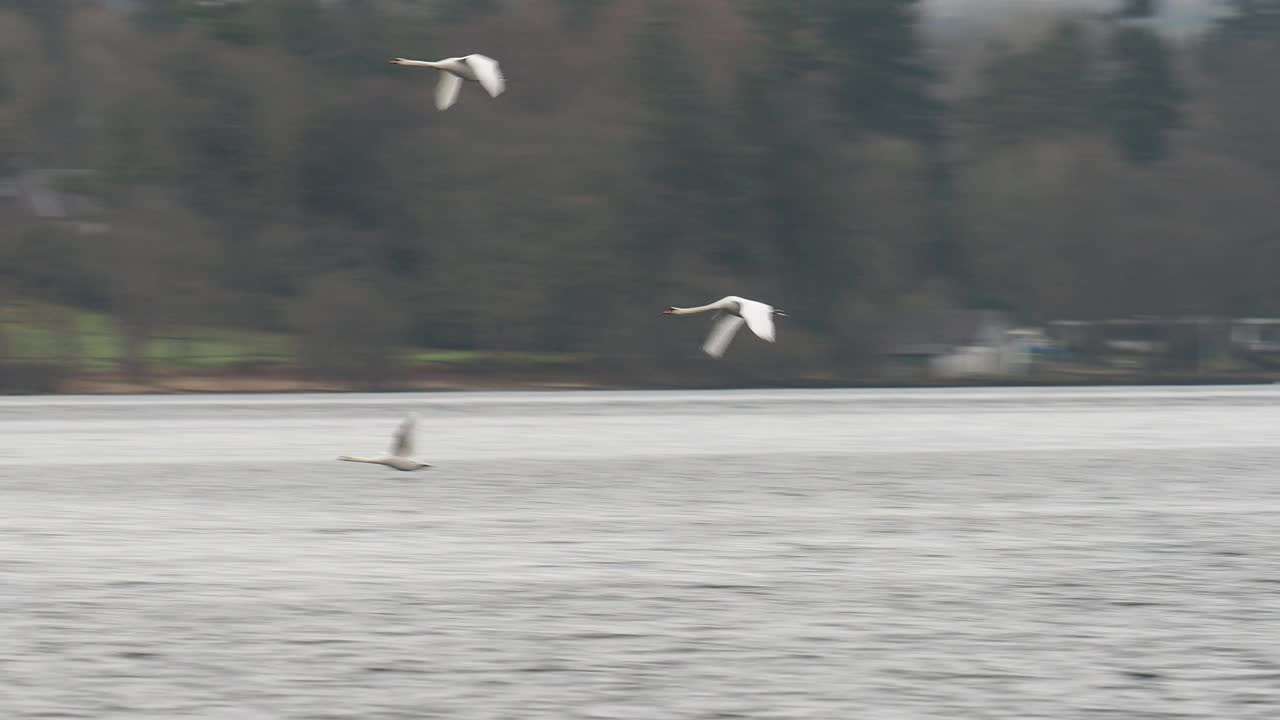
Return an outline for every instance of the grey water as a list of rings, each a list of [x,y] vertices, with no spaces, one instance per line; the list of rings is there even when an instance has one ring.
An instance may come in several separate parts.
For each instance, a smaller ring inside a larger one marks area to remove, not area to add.
[[[272,396],[34,397],[0,399],[0,718],[662,719],[709,718],[1280,718],[1280,390],[1265,386],[1228,388],[472,393]],[[381,454],[403,412],[420,413],[419,450],[434,469],[410,473],[334,460],[338,454]]]

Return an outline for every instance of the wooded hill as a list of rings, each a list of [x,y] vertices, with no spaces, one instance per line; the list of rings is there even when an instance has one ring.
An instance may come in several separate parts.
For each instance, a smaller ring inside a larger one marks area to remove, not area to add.
[[[77,331],[64,313],[97,312],[114,322],[131,372],[146,373],[150,338],[195,336],[207,328],[285,337],[298,364],[320,374],[374,378],[393,371],[406,348],[584,354],[636,375],[697,364],[706,323],[663,317],[660,309],[737,294],[773,302],[789,311],[774,347],[741,337],[723,363],[776,378],[818,371],[861,373],[905,323],[952,308],[1000,308],[1026,323],[1145,314],[1280,315],[1280,89],[1280,0],[1252,0],[1194,41],[1161,38],[1145,19],[1156,3],[1136,1],[1115,14],[1084,13],[1010,27],[960,46],[931,44],[920,34],[915,0],[391,0],[138,1],[134,11],[69,0],[0,0],[0,178],[11,178],[0,206],[0,305],[11,309],[3,353],[16,360],[32,355],[17,339],[31,322]],[[392,56],[435,58],[480,51],[502,61],[509,90],[495,101],[471,84],[447,113],[433,109],[434,71],[388,65]],[[42,190],[83,201],[33,209],[30,197]],[[23,302],[63,310],[24,314]],[[92,172],[48,176],[49,168]]]

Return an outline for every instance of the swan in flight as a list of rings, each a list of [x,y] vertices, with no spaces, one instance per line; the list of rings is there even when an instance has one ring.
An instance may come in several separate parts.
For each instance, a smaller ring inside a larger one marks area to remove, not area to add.
[[[382,458],[366,458],[342,455],[336,459],[344,461],[380,464],[402,471],[410,471],[423,469],[431,466],[414,459],[414,432],[416,427],[417,415],[411,412],[401,423],[395,434],[391,454]]]
[[[436,107],[443,112],[455,103],[463,80],[477,82],[493,97],[500,95],[505,89],[505,82],[497,61],[484,55],[471,54],[466,56],[448,58],[438,61],[427,61],[395,58],[389,61],[394,64],[435,68],[441,71],[435,94]]]
[[[709,356],[720,358],[741,326],[744,322],[754,334],[770,343],[775,341],[774,315],[786,317],[786,313],[770,305],[736,296],[727,296],[715,302],[704,306],[687,308],[671,307],[665,310],[663,314],[678,315],[686,315],[712,311],[716,311],[715,322],[711,332],[703,345],[703,349]]]

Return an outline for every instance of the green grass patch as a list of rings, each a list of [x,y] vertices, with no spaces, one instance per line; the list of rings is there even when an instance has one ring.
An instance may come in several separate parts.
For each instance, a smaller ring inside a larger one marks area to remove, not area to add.
[[[125,345],[122,328],[106,313],[33,303],[0,306],[0,331],[7,354],[0,362],[19,363],[59,363],[88,371],[120,369],[124,359]],[[259,367],[294,367],[297,363],[293,338],[286,334],[194,326],[163,329],[147,341],[144,353],[151,370],[220,370]],[[487,371],[526,368],[546,369],[580,364],[587,356],[569,353],[521,352],[499,352],[411,348],[402,353],[404,364],[414,367],[433,365],[459,370]]]
[[[461,367],[487,363],[496,363],[542,367],[578,364],[586,359],[585,355],[570,353],[473,351],[415,349],[406,352],[404,356],[407,363],[414,365],[432,364]]]
[[[86,370],[106,370],[118,368],[123,360],[126,348],[122,328],[104,313],[30,304],[0,309],[0,325],[10,362],[57,362],[75,365]],[[144,351],[148,363],[155,369],[216,369],[242,367],[250,365],[287,365],[294,361],[292,341],[285,335],[218,328],[189,327],[178,331],[166,329],[147,341]]]

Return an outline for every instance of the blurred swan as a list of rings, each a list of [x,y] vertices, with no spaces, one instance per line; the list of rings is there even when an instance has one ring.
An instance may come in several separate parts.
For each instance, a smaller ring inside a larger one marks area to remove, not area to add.
[[[463,80],[477,82],[493,97],[500,95],[505,89],[505,82],[497,61],[484,55],[471,54],[465,56],[448,58],[438,61],[427,61],[396,58],[389,61],[394,64],[435,68],[441,71],[435,94],[436,107],[443,112],[455,103]]]
[[[336,459],[343,461],[358,462],[384,465],[402,471],[410,471],[423,469],[431,466],[414,459],[414,435],[417,418],[416,414],[410,413],[401,423],[394,435],[394,439],[391,454],[381,458],[367,458],[343,455]]]
[[[715,302],[704,306],[687,308],[671,307],[665,310],[663,314],[678,315],[686,315],[712,311],[716,311],[716,322],[702,348],[709,356],[720,358],[741,326],[744,322],[754,334],[770,343],[775,341],[774,315],[786,317],[786,313],[767,304],[734,296],[727,296]]]

